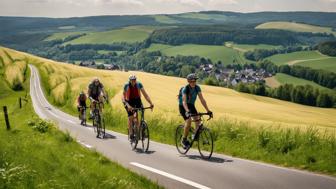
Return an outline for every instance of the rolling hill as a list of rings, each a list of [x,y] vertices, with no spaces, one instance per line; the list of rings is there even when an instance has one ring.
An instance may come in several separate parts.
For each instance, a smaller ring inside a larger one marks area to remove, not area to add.
[[[277,65],[286,65],[284,64],[293,65],[300,65],[314,68],[315,69],[321,69],[329,71],[336,72],[336,58],[334,57],[327,56],[322,54],[317,51],[299,51],[301,52],[296,52],[284,54],[279,54],[271,56],[267,58],[266,59],[271,61]]]
[[[322,33],[327,33],[331,34],[336,35],[336,32],[331,29],[333,28],[329,27],[324,27],[306,24],[293,22],[282,22],[278,21],[276,22],[268,22],[261,24],[256,27],[256,29],[276,29],[287,30],[297,32],[303,32]]]
[[[334,128],[336,120],[336,109],[328,109],[306,106],[270,98],[241,93],[235,91],[230,89],[210,86],[202,86],[202,90],[205,97],[208,101],[209,106],[213,111],[217,120],[232,120],[248,122],[253,125],[258,126],[281,126],[300,126],[304,127],[311,126]],[[106,87],[111,94],[115,94],[112,100],[112,104],[113,108],[122,110],[123,106],[120,100],[122,86],[127,80],[130,72],[95,70],[68,64],[64,64],[41,58],[28,54],[5,48],[0,48],[0,55],[4,60],[8,59],[7,52],[12,59],[22,59],[28,63],[36,65],[42,73],[46,73],[42,77],[46,86],[46,91],[49,91],[54,101],[61,103],[65,101],[68,93],[77,94],[82,90],[86,90],[88,84],[94,76],[99,76]],[[185,79],[165,76],[140,72],[135,72],[152,98],[156,106],[153,116],[160,116],[164,115],[165,119],[179,119],[177,108],[177,101],[176,96],[180,87],[186,84]],[[75,99],[70,99],[71,103],[75,106]],[[71,90],[67,91],[69,87]]]

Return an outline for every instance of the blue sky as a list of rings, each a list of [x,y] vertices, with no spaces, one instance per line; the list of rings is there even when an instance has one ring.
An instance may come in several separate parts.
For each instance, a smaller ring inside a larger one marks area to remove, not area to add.
[[[167,14],[211,10],[217,10],[243,12],[276,11],[313,11],[336,12],[336,0],[0,0],[0,5],[1,9],[0,14],[2,16],[32,16],[55,17],[69,17],[80,16],[103,15],[116,15],[149,14]]]

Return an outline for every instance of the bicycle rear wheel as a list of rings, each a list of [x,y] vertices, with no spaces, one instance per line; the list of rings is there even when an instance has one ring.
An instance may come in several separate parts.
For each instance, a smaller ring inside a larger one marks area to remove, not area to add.
[[[210,129],[204,127],[199,131],[198,142],[198,149],[200,154],[203,159],[210,159],[212,155],[213,151],[213,138]]]
[[[135,150],[137,146],[138,142],[138,134],[137,130],[138,130],[136,125],[133,124],[132,127],[133,135],[133,139],[134,140],[130,139],[132,150]]]
[[[181,143],[183,137],[184,131],[184,127],[183,125],[179,125],[176,129],[175,138],[175,142],[177,150],[180,154],[186,154],[191,147],[191,144],[188,148],[184,149]],[[191,131],[190,129],[188,139],[190,143],[191,141],[191,137],[192,129]]]
[[[141,133],[140,137],[142,144],[142,150],[143,152],[147,152],[148,151],[150,138],[149,133],[149,129],[147,124],[144,120],[142,123],[141,121]]]

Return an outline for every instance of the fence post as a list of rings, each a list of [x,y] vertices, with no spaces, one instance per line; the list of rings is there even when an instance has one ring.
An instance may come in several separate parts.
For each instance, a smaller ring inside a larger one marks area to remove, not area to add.
[[[19,104],[20,110],[22,107],[22,101],[20,96],[19,98]]]
[[[7,130],[10,130],[10,125],[8,117],[7,107],[5,106],[3,106],[3,109],[5,118],[6,126]]]

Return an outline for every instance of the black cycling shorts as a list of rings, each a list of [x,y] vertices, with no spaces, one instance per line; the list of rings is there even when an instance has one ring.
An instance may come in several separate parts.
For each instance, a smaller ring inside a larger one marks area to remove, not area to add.
[[[184,118],[182,119],[186,120],[188,119],[185,114],[186,112],[184,107],[182,106],[184,105],[179,105],[179,109],[180,115]],[[191,114],[196,114],[198,113],[196,109],[194,104],[190,104],[188,103],[187,105]]]
[[[127,102],[131,107],[135,108],[139,108],[143,107],[142,102],[140,98],[136,98],[138,99],[131,99],[128,101]],[[134,115],[134,111],[128,111],[127,106],[125,106],[126,111],[128,115],[129,118],[131,116]]]

